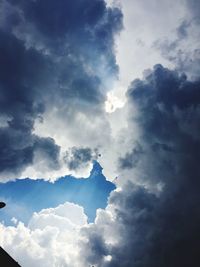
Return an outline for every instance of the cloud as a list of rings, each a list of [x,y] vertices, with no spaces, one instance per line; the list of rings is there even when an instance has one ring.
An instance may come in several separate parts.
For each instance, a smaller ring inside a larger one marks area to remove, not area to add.
[[[116,53],[117,62],[120,66],[119,75],[120,80],[119,83],[124,93],[132,79],[142,78],[143,71],[146,69],[151,68],[157,63],[161,63],[167,67],[172,68],[176,66],[163,56],[158,49],[153,46],[154,42],[159,39],[160,40],[167,39],[174,40],[176,29],[184,17],[187,18],[188,10],[185,1],[179,0],[175,2],[169,1],[160,1],[154,0],[150,2],[146,0],[136,1],[138,0],[125,0],[120,2],[122,8],[124,19],[124,27],[125,29],[116,40],[117,48],[117,55]],[[176,16],[172,15],[176,12]]]
[[[14,227],[6,227],[2,224],[0,224],[1,233],[0,242],[3,247],[8,251],[13,258],[18,261],[20,265],[25,266],[43,266],[82,266],[81,260],[78,256],[79,228],[87,223],[87,218],[83,211],[83,208],[74,204],[66,202],[66,203],[55,208],[47,209],[33,215],[27,227],[21,221]]]
[[[142,153],[143,153],[142,148],[140,144],[136,143],[136,144],[132,151],[130,152],[132,153],[127,152],[124,158],[119,158],[119,162],[120,168],[124,169],[129,168],[127,169],[131,168],[136,167],[137,164],[139,160]]]
[[[167,63],[168,69],[159,64],[144,72],[144,77],[133,81],[130,85],[126,94],[127,100],[123,108],[107,115],[102,111],[106,93],[110,81],[108,76],[116,74],[117,69],[113,52],[114,40],[113,33],[117,32],[121,26],[121,14],[119,9],[111,9],[100,3],[101,1],[88,2],[84,9],[82,1],[76,1],[78,8],[74,10],[74,3],[60,0],[58,6],[51,0],[48,9],[55,9],[62,18],[62,4],[72,8],[73,16],[82,7],[81,27],[77,27],[74,17],[63,18],[63,24],[56,20],[56,16],[51,19],[50,12],[38,12],[38,7],[46,9],[42,1],[29,2],[19,1],[11,9],[23,10],[16,28],[12,28],[14,24],[10,24],[16,39],[25,44],[26,51],[35,50],[51,63],[46,70],[49,76],[44,92],[38,99],[44,99],[45,111],[37,111],[33,121],[42,114],[44,121],[40,129],[36,123],[35,134],[47,137],[47,133],[66,146],[64,151],[74,146],[93,149],[97,147],[101,152],[103,165],[111,173],[117,171],[118,177],[115,181],[118,188],[111,193],[108,205],[105,210],[98,210],[94,224],[85,224],[78,227],[78,231],[63,232],[63,227],[72,229],[68,216],[53,209],[35,214],[28,228],[19,223],[17,227],[6,227],[2,225],[2,244],[12,254],[11,247],[15,248],[17,259],[21,257],[28,267],[37,253],[37,261],[33,265],[57,266],[62,265],[76,266],[80,267],[90,265],[105,267],[156,267],[199,266],[199,236],[200,215],[198,208],[200,204],[199,189],[199,166],[200,148],[199,129],[200,103],[198,61],[199,34],[196,18],[193,24],[194,15],[179,1],[175,3],[162,2],[135,1],[134,17],[129,13],[133,8],[133,2],[125,1],[123,6],[126,14],[125,26],[129,26],[129,35],[124,35],[126,46],[122,41],[117,59],[123,69],[120,77],[122,84],[127,84],[132,76],[137,77],[144,68],[152,66],[156,62]],[[81,157],[80,162],[87,161],[91,154],[79,151]],[[99,6],[95,20],[90,12]],[[129,51],[133,51],[135,56],[133,65]],[[52,30],[53,41],[51,37],[49,25],[56,25]],[[7,112],[2,120],[6,125],[5,118],[11,118]],[[76,158],[76,151],[71,153],[72,160]],[[58,88],[55,95],[51,93],[54,87]],[[74,32],[68,31],[67,23],[71,24],[70,28]],[[118,28],[114,27],[112,22],[117,21]],[[136,39],[133,47],[132,36]],[[78,39],[82,45],[76,45]],[[127,51],[128,56],[121,52]],[[26,249],[32,246],[33,250]]]
[[[189,79],[194,80],[198,79],[199,77],[200,56],[199,51],[199,40],[200,36],[199,25],[200,20],[199,19],[199,2],[195,0],[193,1],[185,1],[184,4],[185,13],[176,24],[176,30],[173,32],[176,33],[173,37],[169,36],[165,36],[164,38],[159,38],[154,42],[154,46],[160,51],[163,57],[173,64],[173,66],[181,72],[186,73]]]
[[[62,226],[62,222],[70,224],[69,225],[69,229],[70,231],[72,226],[73,228],[73,225],[81,226],[85,224],[87,224],[87,217],[84,213],[84,209],[80,206],[73,203],[67,202],[65,203],[60,205],[55,208],[44,209],[37,213],[34,213],[30,221],[29,222],[29,228],[34,229],[40,228],[44,228],[48,225],[52,224],[52,227],[56,225],[55,221],[60,222],[61,224],[60,228],[65,228],[63,224]],[[62,218],[57,218],[60,217]]]
[[[75,170],[81,168],[89,163],[91,163],[91,161],[97,159],[99,154],[98,155],[98,151],[96,148],[93,152],[91,148],[87,148],[79,147],[81,148],[73,147],[68,151],[66,151],[66,153],[64,157],[64,160],[70,170]]]
[[[180,75],[178,72],[169,70],[160,65],[156,65],[153,71],[148,75],[144,81],[138,80],[133,82],[128,91],[129,103],[133,102],[139,113],[135,117],[141,130],[141,141],[144,147],[147,143],[146,149],[144,148],[144,157],[149,153],[154,154],[153,160],[163,156],[167,158],[163,163],[164,165],[171,166],[170,171],[170,175],[174,170],[174,175],[177,176],[177,172],[182,171],[185,165],[183,163],[187,157],[188,163],[194,161],[192,156],[198,155],[199,139],[196,134],[198,130],[199,103],[200,99],[199,86],[199,81],[189,82],[185,75]],[[186,172],[189,176],[192,173],[192,168]],[[177,169],[176,168],[176,163],[182,167]],[[184,175],[185,177],[186,173],[184,169]],[[163,161],[157,160],[158,163]],[[147,175],[151,175],[149,171]],[[156,177],[153,173],[152,177]],[[159,170],[162,170],[161,165]],[[161,178],[166,182],[168,181]]]
[[[199,5],[200,7],[199,1],[195,0],[188,1],[188,0],[186,1],[188,6],[189,10],[190,11],[192,16],[195,21],[195,22],[199,23],[200,22],[199,17],[200,13],[199,12]]]
[[[138,266],[180,266],[185,265],[197,266],[199,261],[198,249],[199,245],[199,226],[200,214],[196,207],[200,204],[199,191],[199,175],[200,171],[198,162],[200,153],[200,140],[197,133],[199,128],[199,106],[200,102],[199,81],[188,81],[185,75],[181,75],[176,71],[165,68],[161,65],[156,65],[152,71],[142,80],[134,80],[127,91],[129,114],[129,132],[137,123],[139,134],[136,142],[129,142],[129,151],[133,151],[133,153],[125,153],[124,157],[119,158],[121,171],[118,179],[126,179],[120,188],[111,193],[109,204],[105,211],[98,214],[94,225],[89,226],[83,231],[88,241],[82,244],[82,248],[90,265],[105,266]],[[142,153],[134,153],[138,149],[138,144],[142,144]],[[105,261],[106,257],[110,256],[109,261]],[[108,229],[112,229],[110,236]],[[100,232],[102,237],[97,238]],[[134,157],[138,158],[136,163]]]
[[[136,168],[131,168],[131,175],[128,169],[123,170],[125,177],[132,175],[138,181],[148,181],[149,184],[153,180],[157,182],[162,181],[167,181],[168,177],[173,171],[175,177],[177,172],[182,170],[177,169],[175,163],[180,160],[185,160],[186,155],[192,159],[192,155],[198,152],[198,123],[199,110],[198,106],[199,102],[199,81],[188,81],[185,75],[180,74],[176,71],[170,70],[165,68],[160,65],[156,65],[152,71],[142,80],[137,80],[133,81],[127,93],[129,112],[129,117],[128,128],[124,133],[127,137],[133,134],[132,138],[129,138],[129,142],[126,148],[128,152],[124,151],[120,158],[124,158],[126,154],[131,155],[130,152],[138,146],[132,145],[136,142],[142,146],[143,153],[141,153]],[[144,164],[148,170],[148,172],[145,171]],[[156,160],[165,157],[165,160]],[[160,173],[156,170],[160,169]],[[136,133],[134,137],[134,132]]]
[[[102,119],[106,92],[108,88],[108,84],[117,74],[118,70],[114,53],[114,36],[122,27],[122,15],[119,8],[107,7],[103,0],[88,1],[84,2],[80,0],[72,1],[61,0],[57,1],[49,1],[48,5],[41,0],[35,1],[1,1],[2,17],[0,22],[1,56],[0,60],[1,104],[0,112],[4,119],[4,127],[0,127],[1,143],[1,175],[3,179],[11,177],[24,176],[28,166],[31,177],[31,166],[34,175],[43,173],[44,177],[48,176],[51,170],[57,170],[63,165],[62,156],[59,152],[59,148],[63,143],[57,145],[58,135],[51,135],[51,125],[47,128],[45,135],[38,131],[37,124],[50,125],[60,120],[68,132],[66,126],[76,122],[81,113],[86,118],[91,111],[98,118]],[[51,114],[54,122],[48,122],[46,114]],[[45,158],[45,163],[38,164],[38,158]],[[74,128],[79,126],[75,123]]]
[[[33,98],[35,93],[37,96],[37,79],[41,80],[38,73],[34,73],[34,69],[43,68],[46,63],[43,57],[42,57],[35,51],[31,49],[28,51],[25,50],[23,44],[13,36],[1,31],[0,35],[1,41],[1,56],[0,60],[1,70],[0,78],[1,82],[1,106],[0,111],[3,116],[7,118],[7,124],[0,128],[1,142],[1,150],[0,154],[1,162],[1,172],[14,172],[19,174],[23,168],[32,163],[34,154],[35,146],[39,147],[39,142],[45,142],[36,137],[31,133],[33,128],[34,119],[42,113],[44,108],[42,102],[37,98]],[[57,148],[51,143],[52,150]],[[49,154],[49,158],[51,159],[51,154]],[[52,161],[56,159],[52,157]]]

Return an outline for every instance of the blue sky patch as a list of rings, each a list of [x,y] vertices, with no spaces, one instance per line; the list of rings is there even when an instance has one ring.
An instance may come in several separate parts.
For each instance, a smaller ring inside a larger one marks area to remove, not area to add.
[[[95,218],[97,209],[106,207],[108,197],[111,191],[115,189],[115,185],[107,180],[102,173],[102,168],[98,162],[94,161],[93,167],[88,178],[82,178],[78,179],[72,176],[61,177],[54,183],[40,179],[36,180],[27,179],[19,179],[5,183],[0,183],[0,199],[7,203],[6,207],[1,211],[0,220],[5,222],[7,225],[11,224],[11,220],[13,217],[26,223],[27,223],[33,213],[46,208],[55,207],[67,201],[83,206],[85,212],[88,217],[88,222],[93,222]]]

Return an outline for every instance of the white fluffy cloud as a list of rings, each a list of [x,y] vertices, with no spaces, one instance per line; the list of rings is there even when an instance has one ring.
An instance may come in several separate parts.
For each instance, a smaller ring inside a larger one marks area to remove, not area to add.
[[[38,213],[34,213],[28,225],[26,227],[22,222],[18,222],[16,226],[11,226],[7,227],[0,223],[0,245],[22,266],[25,267],[36,267],[34,266],[43,267],[59,267],[63,266],[78,267],[82,266],[81,260],[79,257],[79,247],[80,237],[79,232],[81,227],[87,226],[87,218],[82,207],[74,204],[66,202],[65,204],[60,205],[57,207],[43,210]]]
[[[97,262],[93,257],[93,252],[95,258],[99,249],[98,244],[95,251],[95,247],[91,247],[91,243],[95,241],[95,236],[97,233],[96,241],[101,237],[106,240],[106,245],[114,245],[120,243],[120,237],[119,233],[120,229],[115,222],[115,215],[114,206],[110,204],[105,210],[99,209],[94,223],[88,224],[87,222],[87,218],[82,207],[72,203],[67,202],[55,208],[44,209],[37,213],[35,211],[27,226],[22,222],[18,222],[14,217],[12,220],[15,226],[5,226],[2,222],[0,225],[0,244],[22,267],[81,267],[90,266],[90,262]],[[103,266],[110,262],[112,257],[105,251],[104,255],[101,261],[102,266]],[[91,241],[90,234],[94,235]]]

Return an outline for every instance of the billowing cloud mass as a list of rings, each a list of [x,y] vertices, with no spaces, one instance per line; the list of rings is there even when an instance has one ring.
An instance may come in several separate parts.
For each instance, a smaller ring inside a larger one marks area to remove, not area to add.
[[[1,148],[0,152],[1,164],[0,173],[9,172],[19,173],[25,166],[32,163],[35,151],[40,151],[47,155],[49,159],[49,164],[52,164],[54,168],[58,163],[59,146],[56,145],[53,139],[49,138],[44,139],[32,134],[35,118],[44,112],[44,104],[39,96],[41,88],[38,88],[38,81],[43,80],[47,80],[47,77],[41,77],[41,73],[39,70],[42,68],[47,68],[48,63],[35,49],[26,50],[23,44],[15,37],[2,30],[0,33],[0,45],[1,55],[0,59],[1,99],[1,117],[4,121],[4,125],[1,126],[0,130],[1,140],[0,144]],[[40,86],[45,86],[42,81],[41,82]]]
[[[2,161],[7,156],[1,172],[23,170],[23,176],[29,172],[35,174],[33,170],[25,167],[32,163],[32,168],[39,166],[40,172],[46,166],[54,172],[61,165],[66,164],[66,170],[78,171],[89,165],[90,160],[97,157],[108,179],[114,179],[117,188],[111,192],[106,209],[98,209],[94,223],[87,223],[87,218],[80,206],[67,203],[34,213],[27,226],[13,218],[15,225],[8,227],[1,223],[0,243],[22,266],[117,267],[180,267],[185,266],[198,267],[200,262],[199,248],[200,244],[200,164],[200,106],[199,43],[200,39],[199,22],[199,1],[147,1],[125,0],[121,3],[125,22],[124,36],[117,40],[117,62],[115,58],[115,35],[122,27],[122,14],[119,8],[105,4],[102,0],[88,1],[50,1],[47,7],[43,1],[24,1],[1,1],[1,5],[8,16],[1,16],[4,55],[10,55],[0,60],[15,62],[17,57],[13,51],[17,49],[20,60],[15,77],[14,63],[8,65],[8,71],[4,72],[2,66],[2,88],[18,88],[17,94],[11,94],[7,89],[2,89],[2,96],[6,104],[2,106],[1,128],[7,141],[2,143]],[[109,101],[116,100],[113,86],[126,84],[128,79],[129,87],[123,89],[124,98],[123,105],[115,109],[111,107],[112,113],[105,113],[106,92],[113,90]],[[16,165],[9,169],[10,159],[18,154]],[[131,65],[131,55],[135,55],[138,62]],[[40,155],[45,155],[45,163],[40,165]],[[144,73],[137,78],[136,75],[143,66]],[[113,82],[119,70],[119,82]],[[23,139],[19,138],[23,132]]]
[[[0,46],[1,54],[0,61],[1,99],[0,97],[1,115],[0,142],[1,177],[5,179],[11,176],[16,179],[28,166],[34,165],[33,169],[37,172],[41,170],[44,176],[48,170],[55,170],[60,168],[63,163],[59,139],[54,141],[55,137],[48,128],[44,135],[37,133],[36,123],[41,124],[46,122],[44,114],[50,114],[51,118],[61,118],[63,125],[68,128],[76,127],[76,131],[81,132],[78,128],[83,121],[92,114],[97,117],[97,121],[102,119],[101,111],[104,104],[105,94],[112,78],[116,76],[118,70],[113,52],[114,46],[114,36],[122,27],[122,14],[118,8],[108,8],[103,0],[87,1],[69,1],[63,0],[46,2],[42,1],[8,1],[0,0],[1,7],[0,36],[1,41]],[[63,133],[64,142],[68,143],[66,129]],[[32,174],[29,169],[29,177]],[[87,130],[82,128],[83,133]]]
[[[199,232],[200,213],[198,208],[200,204],[199,189],[199,181],[200,169],[198,164],[200,149],[200,140],[198,135],[199,125],[199,81],[193,82],[187,80],[186,76],[180,75],[176,72],[165,68],[160,65],[156,65],[151,73],[143,80],[137,80],[133,81],[127,93],[130,112],[129,124],[136,120],[140,129],[140,137],[139,141],[142,145],[142,153],[139,145],[133,143],[132,153],[136,156],[126,154],[120,164],[121,171],[128,169],[129,174],[128,183],[111,194],[109,204],[106,210],[99,210],[95,223],[82,227],[78,235],[79,241],[78,253],[79,257],[71,261],[69,266],[85,266],[89,264],[99,266],[182,266],[198,266],[199,258]],[[151,187],[133,184],[135,168],[139,174],[138,183],[151,183],[155,185],[162,183],[162,187],[158,187],[156,192],[151,192]],[[46,212],[40,212],[32,221],[39,217],[46,218]],[[130,113],[133,105],[137,107],[137,114]],[[23,225],[19,224],[17,228],[10,228],[15,232]],[[81,263],[76,263],[79,258],[83,259]],[[49,225],[48,219],[43,225]],[[6,236],[9,229],[4,229]],[[130,164],[129,155],[132,160],[132,165]],[[42,222],[37,227],[42,227]]]
[[[199,260],[199,229],[200,213],[197,207],[200,203],[199,190],[199,181],[200,169],[198,164],[200,152],[199,124],[200,114],[199,106],[200,102],[200,81],[188,81],[185,75],[181,75],[160,65],[156,65],[144,80],[136,80],[132,82],[127,92],[129,111],[130,109],[129,128],[136,121],[140,131],[139,144],[129,143],[132,147],[131,154],[127,153],[124,157],[119,159],[121,172],[129,181],[118,191],[111,193],[109,208],[113,211],[114,221],[111,217],[108,223],[104,218],[105,214],[99,214],[91,231],[87,231],[88,243],[91,250],[87,249],[89,262],[98,266],[182,266],[198,266]],[[118,235],[115,241],[109,241],[106,231],[107,228],[117,229]],[[101,261],[108,255],[112,256],[111,260],[106,264]],[[101,247],[96,249],[97,242],[101,242]],[[98,239],[98,232],[105,233]],[[132,105],[138,111],[133,113]]]

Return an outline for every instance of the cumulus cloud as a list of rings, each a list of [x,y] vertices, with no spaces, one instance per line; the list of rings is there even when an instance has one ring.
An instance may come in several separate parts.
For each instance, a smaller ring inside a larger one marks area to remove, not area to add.
[[[199,245],[199,228],[200,214],[197,208],[200,203],[199,192],[199,154],[200,142],[198,134],[199,126],[199,94],[199,81],[188,81],[185,75],[181,75],[176,71],[170,70],[160,65],[156,65],[152,71],[142,80],[134,80],[127,91],[129,115],[129,131],[137,122],[139,135],[136,144],[129,139],[130,153],[126,153],[118,159],[122,163],[118,165],[122,176],[126,180],[121,189],[117,188],[111,195],[108,207],[104,210],[99,210],[94,224],[82,225],[78,236],[79,244],[77,248],[76,260],[82,259],[78,266],[92,265],[101,266],[139,266],[181,266],[185,264],[192,266],[197,266],[199,259],[198,249]],[[29,227],[46,227],[49,223],[52,227],[60,212],[51,210],[35,214],[31,220]],[[62,225],[69,218],[65,214],[66,218],[56,223]],[[77,263],[71,258],[70,267]],[[50,212],[51,222],[47,221]],[[133,114],[132,109],[137,110]]]
[[[0,240],[1,245],[23,266],[58,266],[82,266],[81,260],[78,256],[79,229],[88,223],[82,207],[71,203],[66,202],[66,203],[55,208],[43,210],[38,213],[34,213],[29,223],[26,227],[22,222],[18,222],[15,227],[6,227],[2,224],[0,224],[1,235]]]
[[[123,188],[111,194],[109,205],[105,211],[97,215],[96,222],[86,233],[88,243],[83,243],[83,251],[88,251],[88,260],[91,265],[102,266],[180,266],[184,265],[198,266],[199,260],[197,249],[199,245],[199,224],[200,214],[196,208],[199,204],[199,169],[198,165],[199,155],[199,90],[200,86],[198,68],[199,28],[189,19],[176,24],[175,43],[165,40],[162,44],[169,45],[165,51],[166,55],[176,68],[176,70],[165,68],[161,65],[156,65],[153,70],[144,71],[144,77],[133,81],[127,92],[127,103],[120,112],[124,115],[128,112],[128,120],[116,143],[112,143],[113,148],[112,160],[118,168],[118,177],[116,183]],[[99,240],[101,245],[99,249],[95,249],[99,232],[103,234]],[[91,244],[90,248],[86,250],[87,244]],[[117,112],[117,120],[121,113]]]
[[[117,75],[118,69],[113,51],[114,47],[114,35],[122,28],[122,15],[119,8],[107,7],[103,0],[87,1],[68,1],[64,0],[44,2],[40,1],[5,1],[0,1],[2,16],[0,22],[1,55],[0,60],[1,100],[1,113],[4,118],[4,126],[0,127],[1,143],[1,178],[8,178],[10,173],[12,177],[28,175],[24,170],[33,165],[32,174],[30,167],[28,176],[43,173],[43,177],[49,175],[48,171],[59,169],[63,162],[59,150],[63,143],[68,143],[68,138],[73,144],[73,133],[67,134],[69,128],[78,129],[81,119],[86,126],[85,122],[92,112],[100,121],[104,120],[102,113],[106,92],[111,81]],[[51,124],[54,128],[55,120],[60,121],[64,129],[63,136],[65,135],[64,142],[59,142],[59,130],[55,136],[51,130]],[[37,124],[43,124],[48,127],[43,132],[38,130]],[[45,168],[42,167],[41,158],[45,158]],[[50,114],[51,122],[46,114]],[[88,128],[88,132],[95,131]],[[63,151],[69,148],[64,146]]]
[[[45,140],[33,135],[32,132],[35,118],[39,116],[43,112],[44,106],[41,100],[39,100],[39,89],[37,86],[38,81],[45,80],[45,77],[41,78],[40,73],[35,73],[35,69],[44,68],[46,64],[44,58],[40,57],[37,51],[31,50],[25,50],[23,44],[13,36],[5,32],[1,31],[0,35],[1,41],[1,55],[0,59],[1,71],[0,77],[1,83],[1,106],[0,111],[6,120],[7,123],[0,128],[1,142],[0,144],[1,148],[1,172],[10,172],[19,173],[23,168],[32,163],[35,151],[41,145],[40,150],[46,152],[51,162],[57,161],[56,153],[59,149],[54,142],[49,139]],[[48,153],[48,149],[52,151],[55,150],[54,156],[50,153]]]
[[[105,212],[97,214],[96,223],[87,229],[86,234],[90,248],[86,250],[85,244],[83,244],[84,251],[88,251],[86,257],[90,263],[99,266],[153,266],[181,266],[185,265],[197,266],[199,261],[198,249],[199,245],[199,226],[200,214],[197,208],[200,203],[199,192],[199,166],[200,140],[197,133],[199,128],[199,108],[200,100],[199,81],[188,81],[185,75],[181,75],[176,71],[170,70],[160,65],[156,65],[152,71],[142,80],[133,81],[127,92],[129,111],[129,130],[137,122],[140,134],[136,143],[130,141],[131,153],[125,153],[124,158],[119,158],[121,174],[126,181],[121,188],[111,193],[109,204]],[[107,233],[108,228],[115,229],[118,234],[112,232],[114,239],[109,240]],[[106,256],[111,256],[110,261],[105,261]],[[138,143],[142,144],[142,154],[139,147]],[[104,219],[106,212],[108,220]],[[132,108],[138,112],[133,113]],[[100,238],[97,233],[102,233]],[[112,216],[108,217],[111,211]]]

